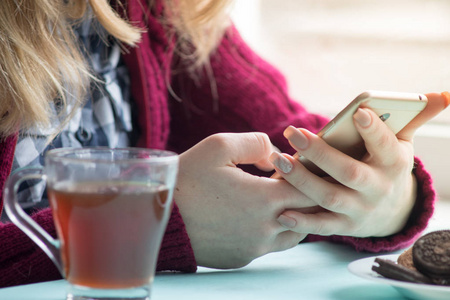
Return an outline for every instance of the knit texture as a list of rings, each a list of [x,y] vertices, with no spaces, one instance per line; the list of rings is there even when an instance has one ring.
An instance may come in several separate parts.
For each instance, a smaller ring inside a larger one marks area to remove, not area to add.
[[[39,281],[47,281],[61,278],[59,272],[48,256],[15,225],[9,223],[0,225],[0,287],[15,285],[31,283]],[[56,237],[55,229],[52,216],[50,209],[45,209],[31,216],[36,222],[53,237]]]
[[[172,150],[181,153],[209,135],[218,132],[234,132],[259,131],[268,133],[273,143],[284,152],[294,153],[281,132],[289,125],[306,128],[316,133],[328,121],[321,116],[310,114],[299,104],[288,97],[286,81],[276,69],[262,59],[247,46],[232,26],[213,55],[209,71],[194,77],[189,75],[185,67],[174,54],[174,43],[166,37],[164,28],[157,20],[162,11],[161,3],[157,0],[152,12],[148,11],[147,0],[128,0],[127,15],[132,24],[148,29],[138,47],[130,48],[123,57],[131,75],[131,89],[139,137],[137,146]],[[61,278],[56,269],[43,252],[13,224],[0,224],[0,287]],[[410,221],[401,233],[385,238],[318,237],[312,236],[308,240],[328,240],[349,244],[358,250],[377,251],[389,251],[412,243],[425,228],[433,210],[435,196],[430,176],[417,159],[417,167],[415,171],[419,187],[416,207]],[[192,272],[196,271],[196,262],[184,224],[175,200],[175,204],[163,240],[158,259],[157,270]],[[5,180],[10,172],[16,139],[13,135],[0,143],[0,187],[3,188]],[[46,209],[35,214],[31,217],[54,237],[55,231],[51,211]],[[167,83],[173,91],[174,96],[169,95]]]
[[[3,191],[5,183],[11,171],[15,149],[17,141],[17,135],[11,136],[1,140],[0,138],[0,157],[5,159],[0,159],[0,191]],[[3,209],[3,193],[0,193],[0,214]]]

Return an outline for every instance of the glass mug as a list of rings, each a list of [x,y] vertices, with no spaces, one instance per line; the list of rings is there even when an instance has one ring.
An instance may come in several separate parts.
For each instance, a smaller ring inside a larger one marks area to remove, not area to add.
[[[178,170],[178,155],[172,152],[137,148],[114,149],[98,147],[94,148],[62,148],[48,151],[45,157],[45,164],[43,168],[27,168],[18,170],[11,175],[6,184],[5,191],[5,209],[10,219],[36,243],[40,246],[56,265],[63,276],[69,283],[67,298],[73,300],[92,299],[149,299],[159,251],[172,206],[172,198]],[[37,179],[46,181],[48,197],[53,214],[58,240],[54,239],[25,213],[17,202],[17,193],[22,181]]]

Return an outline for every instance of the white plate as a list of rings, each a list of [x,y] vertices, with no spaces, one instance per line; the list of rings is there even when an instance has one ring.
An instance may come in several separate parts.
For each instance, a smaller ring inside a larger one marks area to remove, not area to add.
[[[348,270],[352,273],[360,277],[371,280],[373,281],[390,285],[397,289],[402,295],[411,299],[428,300],[450,300],[450,286],[439,286],[435,285],[414,283],[406,282],[385,278],[371,270],[376,257],[397,261],[398,255],[384,255],[382,256],[370,257],[361,259],[351,262],[348,266]]]

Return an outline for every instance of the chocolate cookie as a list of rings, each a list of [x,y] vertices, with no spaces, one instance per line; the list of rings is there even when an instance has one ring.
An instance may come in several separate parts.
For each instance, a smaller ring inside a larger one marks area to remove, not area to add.
[[[435,231],[427,234],[418,239],[414,244],[412,251],[414,266],[422,273],[434,279],[441,279],[448,281],[450,278],[450,230],[441,230],[439,231]]]
[[[432,283],[431,279],[425,276],[416,270],[412,270],[402,265],[398,264],[393,261],[379,258],[376,258],[374,262],[378,264],[378,266],[374,265],[372,266],[372,270],[381,275],[387,278],[403,281],[411,282],[416,283],[421,283],[430,284]]]
[[[406,267],[409,269],[417,271],[415,270],[417,270],[414,265],[412,255],[412,247],[405,251],[398,257],[397,262],[397,263]]]

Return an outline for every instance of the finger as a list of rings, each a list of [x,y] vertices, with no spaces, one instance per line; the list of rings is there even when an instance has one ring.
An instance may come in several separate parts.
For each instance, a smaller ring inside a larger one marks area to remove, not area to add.
[[[274,170],[273,164],[271,163],[269,159],[265,158],[255,163],[255,165],[258,169],[269,172]],[[280,152],[280,151],[277,147],[272,144],[271,143],[272,150],[271,148],[271,152]]]
[[[258,207],[267,214],[269,213],[275,218],[286,209],[308,208],[310,207],[317,206],[317,203],[283,179],[273,179],[262,176],[257,176],[244,172],[238,168],[228,168],[225,172],[231,172],[231,176],[237,179],[230,185],[232,194],[241,199],[258,199],[259,203]],[[257,213],[249,210],[249,214]]]
[[[274,207],[272,210],[276,213],[277,216],[282,212],[287,209],[309,209],[312,207],[316,207],[317,203],[311,198],[284,179],[273,179],[262,177],[258,177],[260,181],[266,181],[265,184],[260,184],[259,187],[255,185],[253,188],[259,188],[255,191],[262,194],[267,199],[273,203]],[[267,204],[264,205],[266,210],[268,209]]]
[[[336,234],[341,234],[351,229],[349,224],[346,220],[344,215],[337,214],[332,212],[325,212],[313,214],[305,214],[294,211],[287,211],[281,214],[277,220],[282,226],[289,230],[300,233],[313,234],[326,236]]]
[[[396,136],[372,110],[365,108],[358,108],[353,117],[356,129],[357,129],[364,141],[367,152],[372,156],[375,161],[384,165],[390,165],[394,164],[401,159],[402,152]],[[411,150],[412,152],[412,145]]]
[[[416,117],[397,134],[397,136],[399,139],[411,141],[416,130],[422,125],[434,117],[446,108],[450,103],[450,92],[444,92],[440,94],[436,93],[431,93],[425,94],[428,100],[427,105],[423,111],[419,113]]]
[[[311,199],[322,208],[337,212],[347,212],[357,208],[358,204],[350,200],[352,198],[349,193],[354,192],[341,185],[333,183],[308,171],[300,162],[293,157],[286,154],[273,153],[270,157],[276,169],[287,182]],[[309,208],[298,210],[304,213],[309,212],[316,212],[320,210],[310,207]],[[290,167],[283,167],[289,164]]]
[[[371,170],[366,164],[354,159],[329,145],[321,138],[305,129],[300,129],[290,126],[285,130],[284,134],[293,148],[297,150],[298,152],[336,180],[342,184],[352,189],[361,188],[362,185],[368,185],[369,181],[371,178]]]
[[[283,251],[294,247],[299,244],[302,240],[306,238],[307,234],[303,233],[298,233],[293,231],[287,230],[284,231],[279,234],[278,234],[274,242],[273,247],[271,250],[271,252]]]
[[[277,172],[275,172],[270,178],[279,179],[283,177]],[[294,159],[297,160],[299,159],[299,154],[297,153],[296,152],[293,156]],[[282,152],[280,151],[274,151],[280,153]],[[272,161],[271,161],[272,163],[274,162]],[[270,161],[270,156],[269,159]]]
[[[259,161],[253,164],[258,168],[258,169],[267,172],[269,172],[274,170],[273,165],[269,162],[267,158],[263,158],[265,159]]]
[[[267,134],[256,132],[252,132],[250,133],[223,133],[210,136],[207,140],[206,147],[210,147],[212,151],[209,153],[214,153],[215,159],[220,163],[231,164],[235,165],[240,164],[258,164],[259,166],[272,168],[267,160],[272,151],[272,145]]]

